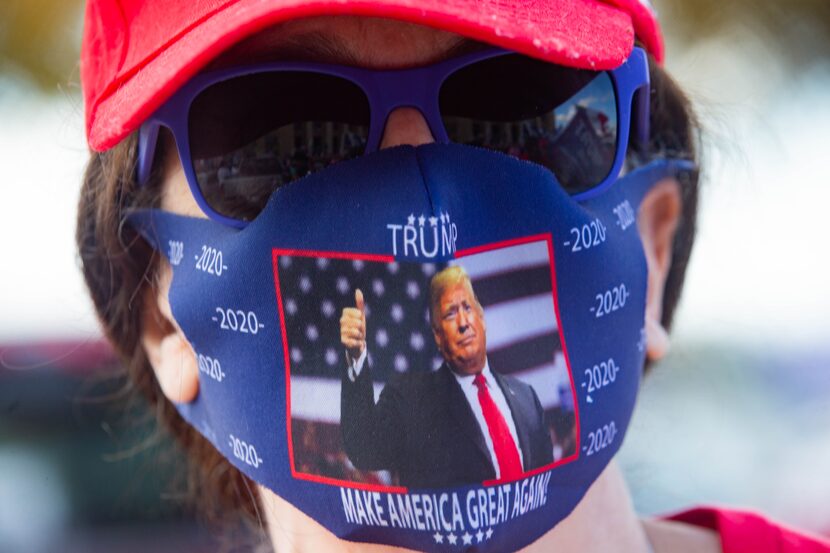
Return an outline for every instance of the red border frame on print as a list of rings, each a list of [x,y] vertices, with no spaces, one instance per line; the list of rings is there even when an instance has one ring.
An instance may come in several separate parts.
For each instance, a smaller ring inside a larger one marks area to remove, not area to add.
[[[283,304],[278,271],[278,257],[286,255],[319,258],[356,260],[389,263],[400,261],[389,255],[364,254],[298,249],[285,249],[273,248],[272,253],[272,261],[280,321],[285,370],[286,406],[286,427],[289,461],[293,478],[354,489],[389,493],[408,493],[408,487],[369,484],[300,472],[295,467],[291,421],[291,386],[290,359]],[[556,280],[554,253],[551,233],[535,235],[502,241],[457,251],[454,256],[455,260],[475,254],[536,242],[545,242],[547,247],[556,322],[570,383],[574,406],[576,445],[574,453],[550,464],[522,473],[521,477],[510,479],[489,480],[480,483],[484,486],[499,485],[531,477],[561,465],[571,462],[579,457],[581,437],[580,432],[580,418],[574,378],[562,329]]]
[[[292,476],[296,479],[300,479],[320,483],[370,491],[380,491],[388,493],[406,493],[408,488],[363,483],[306,473],[297,471],[295,465],[292,430],[291,425],[291,386],[290,359],[285,320],[278,270],[278,257],[286,255],[317,258],[357,260],[387,263],[395,262],[395,258],[390,255],[356,254],[350,253],[296,249],[285,249],[273,248],[272,253],[272,263],[274,275],[280,321],[282,342],[284,355],[286,400],[286,428],[289,460]]]
[[[472,255],[519,245],[537,242],[546,241],[549,258],[549,264],[556,322],[569,379],[574,408],[576,441],[574,453],[550,464],[524,472],[519,478],[490,480],[483,482],[484,486],[498,485],[512,482],[533,476],[578,459],[581,441],[579,407],[575,383],[561,322],[558,293],[556,278],[554,253],[551,232],[506,240],[456,251],[455,260]]]

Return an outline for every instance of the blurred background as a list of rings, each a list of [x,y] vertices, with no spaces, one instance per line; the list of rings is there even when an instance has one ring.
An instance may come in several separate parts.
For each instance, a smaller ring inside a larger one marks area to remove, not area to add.
[[[756,509],[801,528],[830,535],[830,265],[828,259],[830,184],[826,163],[830,141],[830,4],[826,0],[655,0],[667,37],[667,67],[690,94],[705,128],[704,179],[700,231],[673,337],[673,351],[646,379],[633,423],[620,456],[639,512],[656,515],[707,502]],[[77,64],[83,9],[78,0],[5,0],[0,3],[0,243],[0,551],[208,551],[213,547],[208,533],[181,508],[181,456],[153,424],[141,401],[125,401],[115,363],[100,338],[77,266],[73,245],[75,203],[86,155]]]

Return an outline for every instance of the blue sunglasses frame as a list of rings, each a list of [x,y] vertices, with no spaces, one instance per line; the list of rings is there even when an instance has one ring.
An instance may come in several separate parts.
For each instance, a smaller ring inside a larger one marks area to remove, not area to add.
[[[219,214],[206,201],[197,180],[192,161],[188,129],[188,118],[191,104],[198,95],[213,84],[240,76],[266,72],[289,71],[306,71],[344,78],[359,87],[367,97],[370,111],[369,131],[364,155],[378,150],[388,115],[398,107],[411,107],[419,110],[424,117],[436,142],[443,143],[450,142],[440,114],[439,95],[443,82],[456,71],[475,63],[516,52],[493,48],[461,56],[423,67],[395,70],[377,70],[340,65],[304,62],[269,62],[212,71],[197,75],[180,88],[173,96],[142,124],[139,130],[137,178],[140,187],[149,180],[160,127],[165,126],[173,135],[190,190],[200,208],[213,220],[235,228],[244,228],[248,223]],[[627,60],[617,68],[608,71],[615,91],[618,133],[614,164],[605,179],[592,188],[571,196],[577,201],[583,201],[600,195],[617,180],[623,165],[628,145],[634,105],[636,100],[636,138],[640,144],[646,144],[649,136],[649,77],[647,55],[643,49],[635,47]]]

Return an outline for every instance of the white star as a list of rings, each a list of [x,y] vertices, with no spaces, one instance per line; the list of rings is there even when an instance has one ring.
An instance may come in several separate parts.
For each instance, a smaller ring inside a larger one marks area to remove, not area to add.
[[[412,348],[416,351],[420,351],[424,348],[425,342],[422,333],[416,331],[411,334],[409,343]]]
[[[465,545],[473,543],[472,542],[472,537],[469,533],[465,532],[465,533],[462,537],[464,546]]]
[[[432,227],[438,226],[437,225],[437,219],[435,216],[431,216],[430,218],[429,216],[429,222]]]
[[[445,222],[445,217],[443,212],[441,212],[440,215],[440,219],[442,224],[446,223]]]
[[[337,278],[336,287],[339,293],[344,294],[350,291],[350,287],[348,279],[343,276]],[[308,284],[309,289],[311,288],[310,280]],[[301,289],[303,285],[301,281]]]
[[[445,217],[446,223],[449,223],[450,221],[450,217],[449,213],[445,213]]]
[[[423,227],[425,223],[426,219],[424,215],[422,213],[418,219],[419,225],[419,226]]]
[[[433,535],[433,539],[434,538],[436,543],[443,543],[443,535],[437,532]]]
[[[449,541],[450,544],[456,545],[457,543],[457,537],[454,533],[450,533],[447,537]]]
[[[407,219],[407,223],[409,226],[413,226],[415,222],[415,218],[414,214],[410,214]]]
[[[420,293],[420,289],[419,288],[418,283],[413,280],[408,280],[406,287],[406,293],[409,298],[413,299],[417,298]]]
[[[372,289],[375,295],[380,296],[384,294],[385,290],[385,286],[383,281],[379,278],[375,278],[372,283]]]
[[[311,279],[307,275],[303,275],[299,280],[299,286],[303,293],[307,293],[311,290],[312,286]]]
[[[486,532],[486,538],[489,539],[490,539],[493,533],[493,532],[492,528],[488,528],[488,529]]]
[[[395,370],[402,373],[408,371],[408,362],[406,357],[403,354],[399,353],[395,357],[394,362],[394,366]]]
[[[479,529],[479,530],[476,535],[476,536],[478,543],[481,543],[483,541],[484,537],[484,533]]]

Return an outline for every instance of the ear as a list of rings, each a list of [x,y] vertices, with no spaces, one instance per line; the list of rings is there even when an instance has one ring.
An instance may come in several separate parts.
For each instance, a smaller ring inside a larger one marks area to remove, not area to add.
[[[682,202],[679,183],[676,179],[670,178],[659,182],[648,192],[640,206],[637,222],[648,267],[648,276],[645,320],[647,355],[649,360],[654,361],[661,359],[669,349],[669,339],[668,332],[661,323],[663,308],[664,288],[671,264],[674,238],[682,211]]]
[[[168,298],[168,293],[172,279],[172,271],[166,260],[162,260],[155,286],[147,287],[142,320],[143,324],[141,340],[156,378],[164,395],[171,401],[176,403],[191,402],[197,397],[199,387],[197,363],[195,353],[173,317]]]

